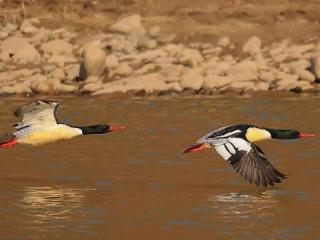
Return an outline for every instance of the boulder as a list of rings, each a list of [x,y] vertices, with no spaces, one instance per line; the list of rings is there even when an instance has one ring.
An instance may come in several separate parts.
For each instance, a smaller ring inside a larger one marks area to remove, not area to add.
[[[59,55],[57,56],[53,56],[49,58],[48,58],[47,62],[50,63],[52,63],[58,65],[60,67],[64,67],[65,64],[70,63],[74,63],[78,62],[78,59],[74,58],[76,57],[63,55]]]
[[[113,31],[122,33],[130,35],[133,34],[145,34],[146,32],[145,28],[142,26],[141,21],[141,16],[139,15],[133,15],[122,19],[111,26],[110,29]]]
[[[204,79],[202,87],[208,89],[218,89],[223,88],[228,86],[232,83],[233,79],[229,76],[210,75],[209,75],[205,77],[204,78]]]
[[[254,90],[261,91],[267,91],[271,88],[270,87],[269,83],[265,82],[261,82],[257,83],[254,89]]]
[[[65,55],[71,55],[73,50],[73,46],[69,43],[65,41],[60,39],[55,39],[57,40],[52,40],[46,43],[43,43],[41,46],[41,50],[45,53],[46,53],[52,56]]]
[[[38,52],[32,45],[28,43],[26,39],[20,37],[16,37],[14,36],[8,38],[1,43],[0,59],[4,61],[5,62],[13,61],[20,64],[26,64],[30,63],[35,64],[39,64],[41,60],[40,54]]]
[[[176,83],[166,83],[166,82],[161,75],[155,73],[151,73],[146,75],[129,77],[118,81],[115,81],[104,84],[102,90],[97,91],[92,95],[97,95],[102,94],[118,92],[123,92],[123,93],[131,91],[144,91],[148,93],[153,93],[159,91],[167,91],[171,90],[180,91],[182,90],[180,86]]]
[[[311,59],[311,71],[315,76],[318,81],[320,78],[320,53],[318,53],[314,55],[313,56]]]
[[[107,69],[112,69],[116,68],[119,63],[119,61],[117,57],[113,54],[109,55],[108,55],[105,60],[105,65]]]
[[[89,77],[90,76],[95,76],[100,77],[105,73],[106,69],[105,61],[106,59],[106,52],[97,46],[89,44],[83,49],[82,56],[83,57],[82,64],[84,68],[84,74],[83,78],[85,79]]]
[[[38,32],[38,28],[33,25],[30,21],[30,20],[27,19],[23,21],[19,29],[21,31],[19,32],[26,33],[34,33]]]
[[[230,44],[230,38],[227,36],[223,36],[225,37],[220,38],[218,42],[218,46],[224,47],[228,47]]]
[[[126,77],[132,74],[133,70],[127,63],[120,63],[115,69],[111,70],[110,69],[109,76],[110,78],[115,77]]]
[[[178,62],[186,66],[193,67],[195,67],[199,65],[205,60],[198,50],[193,49],[185,48],[177,54],[177,56]]]
[[[230,67],[227,71],[227,75],[231,76],[233,79],[237,79],[237,82],[241,82],[242,81],[246,82],[250,81],[255,80],[258,78],[258,73],[256,64],[252,61],[243,61],[241,62],[236,64]]]
[[[257,36],[252,36],[246,41],[242,48],[243,52],[248,53],[251,55],[253,55],[257,54],[261,52],[261,42],[260,38],[256,37]]]
[[[190,69],[184,73],[181,78],[180,85],[183,89],[187,89],[198,90],[202,87],[204,79],[199,69]]]

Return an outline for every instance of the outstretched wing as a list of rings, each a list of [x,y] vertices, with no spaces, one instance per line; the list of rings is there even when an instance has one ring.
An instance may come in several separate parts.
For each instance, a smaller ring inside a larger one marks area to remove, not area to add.
[[[18,117],[22,117],[22,121],[14,126],[16,129],[20,129],[28,126],[35,125],[48,125],[55,124],[57,123],[56,118],[56,111],[59,104],[55,102],[49,101],[35,101],[28,104],[17,109],[14,113],[14,115]]]
[[[217,151],[224,159],[230,163],[237,173],[238,173],[243,177],[250,183],[254,183],[259,186],[260,185],[266,186],[270,185],[274,186],[274,183],[280,183],[286,176],[273,167],[273,166],[262,151],[257,145],[250,143],[240,138],[227,138],[224,142],[220,144],[215,146]]]

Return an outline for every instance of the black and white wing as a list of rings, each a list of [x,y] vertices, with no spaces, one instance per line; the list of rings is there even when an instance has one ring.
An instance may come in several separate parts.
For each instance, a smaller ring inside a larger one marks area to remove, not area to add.
[[[55,124],[57,123],[56,118],[56,111],[59,104],[55,102],[49,101],[34,101],[17,109],[14,113],[14,115],[18,117],[22,117],[22,121],[14,126],[16,129],[20,129],[28,126],[35,125],[50,125]]]
[[[260,148],[256,145],[248,142],[243,139],[239,138],[227,138],[224,142],[218,145],[214,145],[217,151],[226,161],[230,163],[237,173],[239,173],[247,182],[254,183],[259,186],[260,185],[266,186],[270,185],[274,186],[274,183],[279,183],[287,177],[272,166],[272,165]]]

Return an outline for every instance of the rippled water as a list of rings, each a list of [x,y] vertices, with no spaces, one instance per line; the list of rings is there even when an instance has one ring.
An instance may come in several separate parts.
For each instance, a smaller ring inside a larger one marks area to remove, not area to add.
[[[68,123],[83,125],[100,123],[121,124],[127,127],[125,131],[99,136],[88,136],[38,147],[20,146],[0,151],[1,164],[0,173],[0,239],[170,239],[320,239],[320,162],[319,137],[303,140],[261,142],[260,145],[279,170],[290,176],[281,184],[271,188],[256,187],[247,183],[239,176],[213,151],[180,156],[182,150],[208,131],[225,125],[241,123],[251,123],[263,126],[295,129],[320,135],[319,125],[320,107],[319,98],[295,95],[264,95],[250,97],[180,98],[130,99],[131,100],[77,97],[54,99],[61,103],[59,118]],[[1,98],[0,102],[1,132],[6,132],[17,119],[12,115],[13,109],[31,99]]]

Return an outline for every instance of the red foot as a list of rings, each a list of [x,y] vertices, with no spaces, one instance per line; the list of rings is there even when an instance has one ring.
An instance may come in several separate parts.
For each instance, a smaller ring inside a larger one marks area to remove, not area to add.
[[[8,148],[13,146],[17,143],[16,139],[12,139],[14,140],[11,140],[5,143],[0,144],[0,147],[3,148]]]

